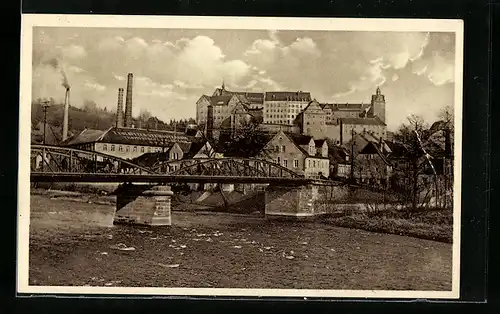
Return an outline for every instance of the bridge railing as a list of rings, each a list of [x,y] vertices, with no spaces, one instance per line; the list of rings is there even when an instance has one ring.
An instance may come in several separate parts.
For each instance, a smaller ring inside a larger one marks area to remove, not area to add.
[[[31,145],[31,151],[30,164],[31,172],[68,173],[113,173],[136,174],[149,174],[154,173],[149,169],[141,167],[121,158],[97,152],[57,146],[39,145]]]

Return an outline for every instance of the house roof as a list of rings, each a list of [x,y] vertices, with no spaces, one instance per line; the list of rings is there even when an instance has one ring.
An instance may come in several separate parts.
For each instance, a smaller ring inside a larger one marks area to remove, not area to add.
[[[381,151],[379,147],[375,143],[371,142],[368,142],[366,146],[360,151],[360,154],[375,154],[379,155],[383,162],[388,165],[391,165],[391,163]]]
[[[83,131],[69,138],[65,141],[62,142],[61,145],[66,145],[70,146],[73,145],[91,143],[98,142],[101,138],[107,131],[90,129],[84,129]]]
[[[295,145],[302,153],[308,157],[312,157],[319,158],[327,159],[327,157],[323,157],[321,156],[321,152],[316,151],[316,154],[314,155],[309,154],[309,151],[304,148],[304,146],[308,146],[312,138],[312,137],[304,135],[286,132],[283,132]],[[319,147],[316,144],[316,140],[315,142],[315,147]]]
[[[337,163],[345,163],[346,161],[346,157],[349,156],[349,152],[343,147],[328,142],[328,153],[330,161]]]
[[[189,136],[182,132],[178,132],[159,130],[151,130],[132,128],[118,128],[114,127],[105,131],[85,129],[79,134],[65,142],[64,145],[73,145],[96,142],[132,145],[158,146],[169,145],[175,142],[182,143],[189,143],[195,140],[194,136]]]
[[[191,144],[188,151],[184,153],[184,158],[189,159],[187,158],[192,158],[197,154],[201,151],[200,150],[209,142],[204,140],[202,141],[198,141],[191,143]]]
[[[294,143],[300,146],[301,145],[309,145],[310,142],[312,138],[311,136],[286,132],[284,132]]]
[[[343,124],[347,124],[366,125],[385,125],[385,123],[378,117],[375,117],[371,118],[340,118]]]
[[[324,143],[327,140],[325,139],[317,139],[319,140],[314,140],[316,148],[317,147],[322,147]]]
[[[280,91],[278,92],[266,92],[265,95],[265,101],[307,101],[307,102],[311,101],[311,97],[310,92],[305,92],[299,91],[295,92],[285,91]]]

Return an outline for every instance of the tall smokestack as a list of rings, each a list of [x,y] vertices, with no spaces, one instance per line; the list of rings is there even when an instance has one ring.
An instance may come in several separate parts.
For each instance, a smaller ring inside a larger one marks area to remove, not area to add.
[[[207,107],[207,112],[206,131],[206,135],[208,139],[212,139],[213,137],[213,127],[214,123],[213,118],[213,108],[212,104],[209,104]]]
[[[132,73],[128,73],[127,80],[126,102],[125,113],[125,127],[131,127],[132,125],[132,97],[133,79],[133,75]]]
[[[64,141],[67,139],[68,135],[68,123],[69,109],[70,93],[70,89],[69,85],[66,85],[65,100],[64,108],[63,121],[63,129],[62,140]]]
[[[124,90],[123,88],[119,88],[118,91],[118,100],[116,118],[116,127],[119,128],[123,127],[123,94]]]

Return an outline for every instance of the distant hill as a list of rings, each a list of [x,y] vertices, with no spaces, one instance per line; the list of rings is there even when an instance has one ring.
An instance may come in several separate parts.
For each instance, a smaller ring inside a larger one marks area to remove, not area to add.
[[[111,127],[115,126],[116,120],[115,112],[109,111],[106,108],[102,109],[98,107],[92,102],[86,102],[83,109],[72,106],[69,107],[68,122],[68,129],[69,133],[75,134],[80,132],[86,128],[100,130],[105,130]],[[180,120],[179,121],[171,120],[168,124],[148,114],[141,113],[141,119],[137,118],[133,118],[133,123],[135,127],[164,130],[173,130],[175,123],[175,128],[179,131],[184,131],[187,125],[195,123],[194,119]],[[62,129],[64,108],[63,104],[53,103],[47,110],[47,124],[58,130]],[[44,112],[40,99],[32,103],[31,114],[32,129],[36,129],[40,122],[44,122]]]

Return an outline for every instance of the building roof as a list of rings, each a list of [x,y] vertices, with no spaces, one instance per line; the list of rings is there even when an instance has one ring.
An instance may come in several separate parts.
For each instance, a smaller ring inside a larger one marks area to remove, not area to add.
[[[114,127],[105,131],[85,129],[77,135],[67,140],[63,145],[69,145],[69,146],[87,143],[99,142],[108,143],[131,145],[158,146],[158,147],[171,144],[175,142],[182,143],[189,143],[195,141],[195,137],[189,136],[182,132],[178,132],[159,130],[150,130],[134,128],[118,128]]]
[[[236,95],[243,103],[256,104],[263,104],[264,97],[264,93],[256,92],[247,92],[245,91],[241,92],[237,92],[231,91],[221,88],[216,88],[213,94],[213,96],[229,96]]]
[[[375,117],[371,118],[340,118],[343,124],[347,124],[364,125],[385,125],[385,123],[378,117]]]
[[[339,163],[346,163],[347,161],[347,156],[349,156],[349,153],[344,147],[336,145],[332,143],[328,142],[328,153],[330,161],[331,161],[338,164]]]
[[[212,96],[210,97],[210,101],[213,106],[227,106],[230,100],[232,99],[233,95],[225,95],[223,96]]]
[[[323,103],[319,105],[324,109],[329,109],[333,111],[360,111],[364,110],[369,107],[370,107],[370,103],[364,104],[366,103]]]
[[[108,131],[89,129],[84,129],[83,131],[69,138],[65,141],[62,142],[61,145],[65,145],[69,146],[81,144],[92,143],[100,141],[101,137]]]
[[[307,102],[311,101],[311,97],[310,92],[305,92],[299,91],[295,92],[285,91],[280,91],[278,92],[266,92],[265,95],[265,101],[307,101]]]
[[[311,136],[286,132],[284,132],[294,143],[300,146],[303,145],[309,145],[310,142],[312,138]]]
[[[191,144],[188,151],[184,153],[184,159],[187,159],[192,158],[197,154],[198,154],[203,147],[208,143],[208,141],[202,140],[201,140],[191,143]]]
[[[317,147],[322,147],[324,143],[327,140],[325,139],[317,139],[319,140],[314,140],[316,148]]]
[[[242,96],[242,100],[246,100],[248,103],[253,104],[263,104],[264,98],[264,93],[254,92],[228,92],[239,96]]]

